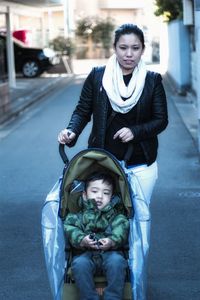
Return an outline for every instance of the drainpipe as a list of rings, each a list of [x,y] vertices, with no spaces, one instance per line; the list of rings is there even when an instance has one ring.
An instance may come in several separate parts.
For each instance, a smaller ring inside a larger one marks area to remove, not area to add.
[[[195,30],[196,44],[196,48],[197,66],[198,66],[197,69],[197,102],[198,120],[198,149],[200,154],[200,87],[200,65],[200,0],[196,0],[194,1],[195,7],[194,5],[195,21]]]
[[[10,7],[7,7],[6,19],[7,37],[7,55],[8,73],[8,83],[10,88],[15,88],[16,86],[16,76],[15,72],[14,55],[14,50],[12,37],[11,26],[11,16]]]

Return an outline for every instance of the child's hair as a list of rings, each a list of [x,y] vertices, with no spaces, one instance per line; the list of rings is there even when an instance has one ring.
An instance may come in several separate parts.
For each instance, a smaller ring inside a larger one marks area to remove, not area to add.
[[[129,23],[121,25],[119,28],[118,28],[115,30],[114,43],[113,43],[115,48],[116,46],[116,45],[122,35],[129,34],[134,34],[138,37],[142,44],[142,46],[143,50],[145,48],[144,37],[143,31],[136,25],[131,23]]]
[[[103,180],[103,182],[107,183],[107,184],[112,186],[112,189],[114,193],[115,185],[115,181],[112,175],[109,173],[104,172],[100,171],[101,172],[96,171],[96,172],[91,173],[87,178],[85,181],[85,191],[86,191],[91,181],[92,182],[98,180]]]

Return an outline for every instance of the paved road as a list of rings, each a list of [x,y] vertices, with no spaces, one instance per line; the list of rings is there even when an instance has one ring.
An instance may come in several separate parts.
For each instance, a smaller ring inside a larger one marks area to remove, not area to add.
[[[41,237],[41,228],[40,223],[42,206],[46,195],[62,172],[63,165],[59,156],[56,138],[59,130],[64,127],[75,105],[75,100],[79,95],[83,77],[78,76],[74,83],[67,86],[63,83],[63,87],[43,101],[34,106],[14,123],[2,130],[0,144],[0,159],[1,163],[0,184],[0,199],[1,203],[0,220],[1,225],[0,230],[0,263],[1,267],[0,288],[0,300],[39,300],[51,300],[51,296],[48,283],[44,261]],[[148,300],[200,300],[200,262],[199,257],[200,241],[199,236],[200,221],[199,217],[200,211],[199,203],[200,197],[200,167],[196,150],[192,140],[173,104],[169,93],[170,126],[160,137],[159,168],[159,177],[152,202],[152,240],[150,252],[149,271]],[[88,127],[82,135],[76,147],[70,150],[69,155],[71,157],[85,147],[88,133]]]
[[[1,163],[0,180],[0,199],[1,203],[0,218],[0,264],[1,268],[0,285],[0,299],[5,300],[51,300],[51,296],[48,284],[44,261],[41,237],[41,211],[46,195],[61,174],[63,168],[63,164],[58,153],[57,132],[64,127],[73,105],[73,101],[80,88],[79,79],[77,79],[75,85],[65,87],[51,96],[49,94],[47,99],[39,104],[34,106],[14,123],[3,129],[0,136],[4,137],[0,142],[0,159]]]
[[[199,258],[200,240],[200,204],[200,166],[197,151],[194,145],[194,141],[182,121],[172,101],[172,94],[168,90],[169,114],[169,125],[166,131],[160,137],[160,149],[158,158],[159,164],[159,177],[152,202],[152,241],[150,254],[149,275],[149,291],[148,289],[149,300],[196,300],[200,299],[200,262]]]

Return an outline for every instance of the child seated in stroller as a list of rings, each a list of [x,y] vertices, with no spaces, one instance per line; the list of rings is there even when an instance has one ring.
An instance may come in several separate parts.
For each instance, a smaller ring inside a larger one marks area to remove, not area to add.
[[[104,291],[104,300],[118,299],[122,299],[124,290],[127,262],[123,255],[123,246],[128,244],[129,222],[123,211],[123,206],[120,198],[113,195],[115,186],[114,178],[107,172],[95,172],[88,176],[85,182],[85,188],[79,200],[79,204],[82,208],[79,213],[68,213],[64,223],[64,229],[68,239],[73,248],[72,273],[79,291],[80,299],[89,300],[89,299],[96,300],[100,298],[95,288],[94,279],[94,275],[97,271],[101,270],[105,273],[107,281],[107,285]]]

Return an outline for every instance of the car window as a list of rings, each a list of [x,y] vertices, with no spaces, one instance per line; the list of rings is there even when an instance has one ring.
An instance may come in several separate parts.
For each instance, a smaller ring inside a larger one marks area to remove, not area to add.
[[[20,41],[17,39],[13,37],[12,36],[13,41],[16,45],[20,47],[27,48],[27,45],[21,41]],[[0,40],[4,42],[4,46],[6,41],[6,36],[0,36]]]
[[[0,83],[5,81],[6,76],[5,69],[5,50],[4,52],[5,46],[5,41],[2,39],[0,39]]]
[[[19,40],[13,37],[13,39],[14,43],[21,47],[25,48],[29,48],[28,47],[26,44]]]
[[[0,36],[0,45],[1,49],[5,49],[6,45],[5,43],[5,39]]]

